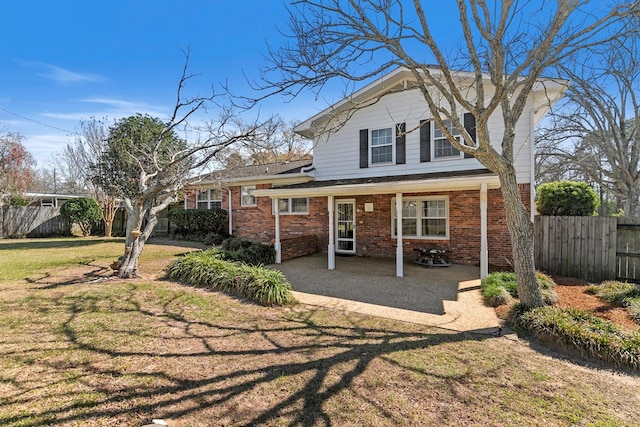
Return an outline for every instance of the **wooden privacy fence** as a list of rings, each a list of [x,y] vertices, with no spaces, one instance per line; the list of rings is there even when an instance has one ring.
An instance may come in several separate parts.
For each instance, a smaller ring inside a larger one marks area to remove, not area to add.
[[[0,238],[19,237],[23,236],[34,237],[58,235],[68,234],[70,229],[69,223],[60,214],[60,208],[56,207],[26,206],[28,207],[8,207],[0,208],[1,232]]]
[[[572,277],[595,282],[614,279],[640,281],[640,221],[626,218],[600,217],[581,217],[537,216],[535,220],[534,229],[535,259],[537,268],[548,273]]]

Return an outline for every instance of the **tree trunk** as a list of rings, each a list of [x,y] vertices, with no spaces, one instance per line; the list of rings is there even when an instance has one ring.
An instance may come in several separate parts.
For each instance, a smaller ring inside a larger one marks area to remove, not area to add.
[[[115,204],[115,198],[113,197],[104,195],[102,198],[102,206],[103,220],[105,227],[105,237],[112,237],[112,232],[113,224],[117,208]]]
[[[625,217],[640,218],[640,188],[633,185],[629,186],[629,191],[626,198],[623,201],[623,209]]]
[[[512,170],[505,173],[499,174],[506,213],[507,222],[512,244],[513,267],[516,275],[518,295],[521,303],[527,307],[541,307],[544,303],[536,280],[535,271],[533,235],[533,225],[530,219],[530,215],[522,201],[516,178],[514,170]]]
[[[113,220],[104,219],[105,231],[105,237],[109,238],[112,237],[112,234]]]
[[[119,261],[118,276],[122,278],[133,278],[138,276],[138,261],[143,249],[145,240],[144,236],[141,232],[142,223],[147,209],[144,206],[142,202],[135,200],[134,203],[125,204],[128,215],[126,229],[125,250],[124,254]]]

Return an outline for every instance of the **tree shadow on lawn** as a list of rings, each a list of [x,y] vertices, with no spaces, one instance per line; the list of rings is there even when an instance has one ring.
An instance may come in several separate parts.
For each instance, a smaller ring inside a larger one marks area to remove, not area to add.
[[[372,363],[381,359],[395,367],[432,376],[439,376],[388,358],[390,354],[467,340],[478,341],[488,337],[446,332],[422,333],[394,328],[382,329],[366,326],[364,318],[356,317],[351,324],[339,324],[323,318],[323,312],[257,308],[256,318],[233,318],[238,303],[230,300],[210,309],[221,312],[215,320],[199,320],[182,300],[186,292],[175,292],[161,304],[150,304],[137,284],[123,284],[123,292],[106,299],[89,291],[76,295],[51,295],[34,298],[30,303],[41,308],[43,316],[52,315],[59,320],[44,332],[38,321],[15,334],[13,348],[24,342],[33,343],[15,351],[0,350],[0,359],[10,358],[22,367],[13,379],[6,371],[1,381],[11,384],[12,393],[0,392],[0,413],[11,415],[0,416],[2,424],[18,423],[23,426],[97,421],[107,419],[144,424],[152,418],[179,418],[189,416],[215,416],[236,425],[257,425],[285,418],[288,425],[333,425],[327,402],[346,391],[373,408],[379,416],[395,423],[403,421],[403,414],[393,413],[371,398],[351,389],[355,381]],[[31,406],[29,414],[7,410],[21,406]],[[30,382],[29,371],[41,377]],[[96,395],[90,399],[83,398],[88,392]]]
[[[37,249],[60,248],[60,249],[91,246],[104,243],[124,243],[124,238],[107,238],[85,237],[69,237],[61,238],[57,237],[48,239],[40,238],[32,239],[28,238],[24,239],[8,240],[0,242],[0,251],[5,250],[22,250]]]

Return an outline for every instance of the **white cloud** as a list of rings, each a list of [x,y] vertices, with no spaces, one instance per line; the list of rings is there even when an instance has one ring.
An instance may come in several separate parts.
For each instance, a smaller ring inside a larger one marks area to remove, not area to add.
[[[31,134],[25,136],[24,144],[25,148],[35,159],[38,167],[50,167],[53,159],[54,155],[62,151],[66,144],[72,141],[72,137],[67,135],[45,134]]]
[[[46,67],[49,71],[40,75],[62,84],[67,84],[89,82],[101,82],[105,80],[102,76],[90,73],[79,73],[59,67],[48,64],[41,64]]]

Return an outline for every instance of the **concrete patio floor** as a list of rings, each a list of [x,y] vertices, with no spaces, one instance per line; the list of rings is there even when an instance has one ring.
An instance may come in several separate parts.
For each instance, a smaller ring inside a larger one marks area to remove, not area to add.
[[[273,266],[283,272],[292,284],[295,297],[302,303],[371,315],[461,331],[473,331],[483,333],[496,333],[500,323],[493,309],[484,305],[480,292],[479,268],[462,265],[426,268],[409,261],[404,263],[404,278],[395,277],[395,260],[386,258],[336,257],[336,270],[327,270],[327,254],[318,253],[309,256],[298,258]]]

